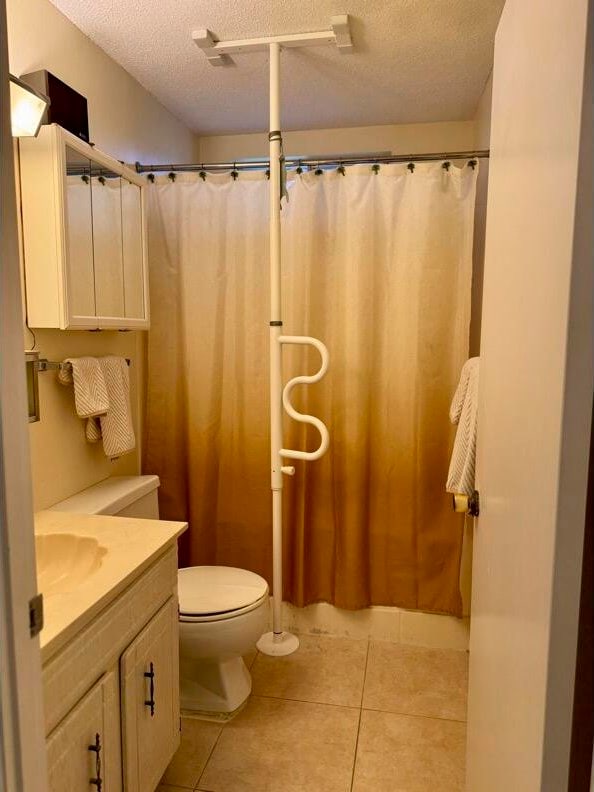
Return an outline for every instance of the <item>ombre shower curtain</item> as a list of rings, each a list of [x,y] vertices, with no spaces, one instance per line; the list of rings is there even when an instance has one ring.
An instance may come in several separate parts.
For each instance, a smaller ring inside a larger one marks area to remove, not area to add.
[[[331,368],[321,383],[296,390],[296,408],[318,416],[328,425],[332,442],[328,453],[317,462],[297,462],[294,478],[285,477],[284,598],[298,605],[324,601],[349,610],[377,604],[461,615],[459,575],[463,525],[444,489],[453,437],[447,411],[468,349],[476,172],[471,166],[443,168],[441,163],[423,163],[410,170],[406,165],[354,166],[341,171],[308,172],[289,179],[289,203],[282,203],[284,332],[316,336],[328,344]],[[149,187],[149,244],[152,322],[148,340],[148,388],[143,468],[161,477],[160,505],[163,518],[188,520],[191,528],[182,539],[181,565],[220,564],[244,567],[271,579],[271,512],[268,413],[268,183],[264,173],[241,173],[235,181],[230,175],[178,174],[174,182],[161,175]],[[284,349],[284,378],[318,369],[317,351],[290,347]],[[318,441],[315,431],[286,419],[284,446],[313,449]]]

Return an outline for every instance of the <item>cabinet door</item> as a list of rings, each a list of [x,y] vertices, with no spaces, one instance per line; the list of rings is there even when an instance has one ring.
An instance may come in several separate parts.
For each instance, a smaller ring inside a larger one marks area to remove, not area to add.
[[[91,162],[88,158],[66,144],[65,149],[66,166],[65,211],[67,258],[69,274],[68,303],[70,316],[95,316],[95,297],[91,189]]]
[[[119,175],[93,164],[94,174],[91,179],[92,189],[92,204],[95,296],[96,316],[105,317],[123,318],[125,314],[122,245],[122,224],[121,179]]]
[[[51,733],[47,740],[48,778],[50,792],[96,792],[99,785],[103,792],[120,792],[122,786],[121,781],[120,720],[117,673],[110,672],[102,677]]]
[[[144,270],[145,266],[144,257],[144,248],[141,188],[122,177],[121,182],[123,267],[125,314],[126,318],[145,319],[145,296]]]
[[[121,687],[124,766],[124,784],[126,792],[145,792],[155,789],[179,743],[179,664],[177,599],[173,596],[151,620],[121,657]]]

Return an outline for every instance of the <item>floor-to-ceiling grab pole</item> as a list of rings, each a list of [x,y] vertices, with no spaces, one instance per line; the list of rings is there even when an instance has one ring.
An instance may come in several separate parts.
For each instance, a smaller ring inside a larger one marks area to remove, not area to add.
[[[270,172],[269,194],[270,210],[270,422],[273,541],[273,630],[262,635],[257,645],[259,650],[268,655],[286,655],[295,651],[299,645],[298,637],[282,630],[282,575],[283,553],[282,499],[283,475],[293,475],[296,469],[290,465],[283,465],[283,459],[317,460],[326,452],[329,442],[328,430],[319,418],[298,412],[291,403],[290,394],[295,386],[315,383],[324,376],[328,368],[328,352],[323,342],[308,336],[291,336],[282,334],[281,265],[281,208],[282,138],[280,128],[280,44],[272,41],[269,45],[270,63],[270,122],[269,126]],[[295,376],[282,387],[282,344],[308,345],[317,348],[321,358],[321,367],[316,374]],[[282,414],[283,408],[293,420],[315,426],[320,435],[320,445],[314,452],[289,449],[282,447]]]
[[[269,193],[270,215],[270,418],[272,513],[273,531],[273,630],[263,635],[258,643],[258,648],[266,654],[277,655],[290,654],[298,648],[298,638],[281,630],[283,541],[282,511],[283,472],[288,473],[294,472],[292,468],[283,468],[280,452],[282,444],[282,354],[281,336],[282,332],[281,278],[281,159],[280,102],[280,43],[272,42],[269,46],[270,63],[269,68],[269,146],[270,168]]]
[[[290,34],[244,40],[222,41],[206,28],[193,31],[192,38],[213,66],[225,67],[231,62],[231,55],[267,50],[270,58],[269,81],[270,121],[269,125],[270,201],[270,406],[271,472],[273,533],[273,630],[264,634],[257,643],[259,651],[271,655],[287,655],[299,647],[298,637],[283,631],[281,626],[282,604],[282,564],[283,560],[282,501],[283,475],[292,475],[296,472],[293,466],[282,464],[282,459],[317,460],[326,452],[329,442],[328,430],[321,420],[316,417],[301,413],[291,403],[290,394],[294,387],[318,382],[326,373],[328,366],[328,352],[323,342],[308,336],[290,336],[282,334],[281,275],[281,207],[282,141],[280,127],[280,54],[281,46],[290,48],[334,44],[341,53],[349,53],[353,51],[348,14],[331,16],[329,30]],[[294,377],[282,387],[282,344],[308,345],[317,348],[321,358],[321,368],[314,374]],[[282,448],[282,414],[283,408],[293,420],[314,426],[320,434],[320,445],[314,452]]]

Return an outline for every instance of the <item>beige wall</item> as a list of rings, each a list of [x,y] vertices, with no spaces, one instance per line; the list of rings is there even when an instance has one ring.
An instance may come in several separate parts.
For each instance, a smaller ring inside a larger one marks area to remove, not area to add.
[[[474,144],[477,149],[488,149],[490,142],[491,109],[493,82],[492,72],[486,83],[477,107],[474,120],[475,126],[475,135]]]
[[[198,139],[127,73],[86,37],[46,0],[7,0],[10,70],[17,75],[41,68],[47,68],[88,98],[91,137],[98,147],[117,158],[132,162],[137,160],[155,162],[186,161],[196,158]],[[104,456],[101,444],[91,445],[85,441],[83,424],[74,413],[72,390],[59,385],[54,372],[45,372],[39,376],[41,421],[30,425],[31,453],[35,509],[44,508],[110,475],[139,473],[139,450],[113,463]],[[139,404],[143,389],[142,355],[143,333],[37,330],[36,347],[44,358],[59,361],[68,356],[116,354],[131,358],[132,364],[130,369],[135,423],[139,440]],[[32,347],[32,336],[25,330],[25,348]]]
[[[470,333],[470,349],[471,355],[478,355],[480,347],[481,319],[485,241],[487,193],[489,166],[489,159],[482,159],[478,176],[475,211],[475,223],[473,257],[473,270],[472,301],[473,309]],[[490,131],[492,84],[492,76],[490,76],[486,84],[478,105],[475,117],[475,132],[474,147],[481,150],[489,149],[490,141]]]
[[[88,101],[90,137],[97,147],[116,157],[129,163],[137,161],[157,163],[193,159],[198,152],[197,137],[179,121],[121,67],[109,57],[64,16],[47,0],[7,0],[7,18],[10,71],[17,76],[40,69],[46,68],[86,97]]]
[[[390,151],[396,154],[466,150],[474,147],[475,129],[473,121],[461,122],[376,126],[283,132],[283,139],[285,155],[326,155],[367,152]],[[200,160],[205,162],[222,161],[231,161],[235,158],[268,156],[268,146],[267,133],[211,136],[200,138]]]
[[[485,241],[487,191],[489,167],[489,159],[481,159],[477,182],[474,229],[472,295],[472,309],[469,344],[471,356],[480,355],[480,342]],[[470,613],[472,590],[473,519],[466,518],[464,528],[464,537],[461,562],[461,586],[465,616]],[[479,150],[489,149],[490,139],[490,123],[492,80],[490,76],[477,107],[474,123],[474,140],[473,147]]]

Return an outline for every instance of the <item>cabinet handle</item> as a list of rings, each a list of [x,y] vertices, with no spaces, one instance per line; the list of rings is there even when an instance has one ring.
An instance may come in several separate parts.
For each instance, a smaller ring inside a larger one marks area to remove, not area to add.
[[[150,669],[148,672],[144,672],[144,677],[150,679],[150,688],[149,699],[144,702],[145,706],[150,707],[150,713],[152,718],[155,713],[155,695],[154,697],[155,689],[154,684],[155,674],[153,662],[150,662]]]
[[[99,733],[96,733],[95,742],[94,744],[88,746],[88,750],[96,753],[95,766],[95,777],[90,779],[89,783],[97,788],[97,792],[101,792],[103,783],[101,775],[101,752],[102,748]]]

